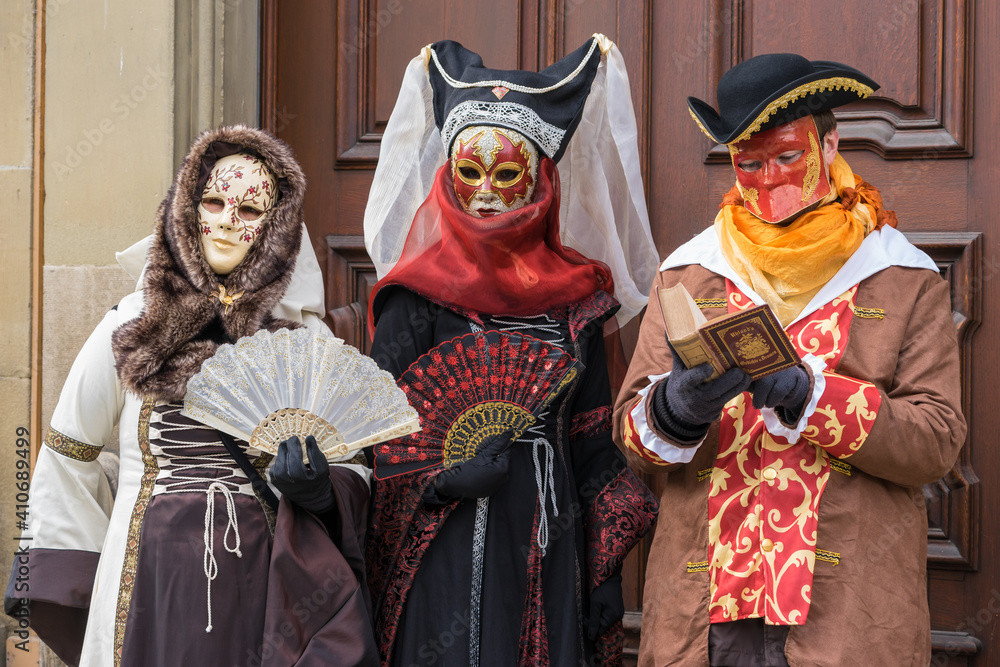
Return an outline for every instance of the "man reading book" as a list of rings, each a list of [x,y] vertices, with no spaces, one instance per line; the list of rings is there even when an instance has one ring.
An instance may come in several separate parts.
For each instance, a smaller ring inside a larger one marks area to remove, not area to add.
[[[712,226],[671,254],[660,267],[629,371],[614,410],[615,438],[633,466],[660,475],[661,513],[647,568],[640,665],[927,665],[930,659],[930,632],[926,588],[926,515],[920,485],[940,479],[952,467],[967,433],[960,406],[959,362],[948,288],[932,260],[897,232],[895,214],[884,209],[879,191],[856,175],[837,151],[839,136],[831,109],[872,94],[878,84],[851,67],[789,54],[769,54],[747,60],[723,75],[718,87],[718,109],[689,97],[690,112],[705,134],[729,148],[736,178]],[[796,348],[802,362],[754,381],[738,367],[714,377],[710,363],[686,368],[666,340],[657,291],[682,283],[709,319],[767,303]]]

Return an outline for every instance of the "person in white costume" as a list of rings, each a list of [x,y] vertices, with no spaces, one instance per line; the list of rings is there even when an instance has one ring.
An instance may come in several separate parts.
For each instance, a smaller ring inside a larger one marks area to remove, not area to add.
[[[330,483],[304,479],[301,469],[272,482],[285,503],[262,477],[274,458],[181,415],[186,384],[218,347],[261,330],[306,327],[324,336],[322,276],[301,222],[305,179],[289,148],[267,132],[236,125],[206,132],[195,141],[159,211],[154,235],[118,256],[133,274],[142,266],[139,289],[112,308],[85,343],[68,376],[34,468],[28,526],[5,598],[5,611],[13,616],[27,613],[37,634],[69,664],[104,666],[133,665],[298,664],[319,654],[340,664],[371,664],[375,656],[364,585],[363,546],[369,489],[366,469],[349,465],[329,466]],[[97,457],[117,428],[121,462],[118,491],[114,497]],[[308,600],[310,614],[294,615],[294,605]],[[312,501],[312,513],[295,503],[306,495]],[[19,565],[27,565],[28,577],[17,580]]]

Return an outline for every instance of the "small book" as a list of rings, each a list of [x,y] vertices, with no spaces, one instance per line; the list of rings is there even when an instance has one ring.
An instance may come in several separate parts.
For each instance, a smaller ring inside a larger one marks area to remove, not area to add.
[[[672,287],[658,290],[658,297],[668,340],[689,369],[704,363],[711,363],[715,370],[710,379],[717,377],[730,368],[739,366],[755,380],[800,363],[800,358],[769,306],[765,304],[708,321],[684,286],[678,284]]]

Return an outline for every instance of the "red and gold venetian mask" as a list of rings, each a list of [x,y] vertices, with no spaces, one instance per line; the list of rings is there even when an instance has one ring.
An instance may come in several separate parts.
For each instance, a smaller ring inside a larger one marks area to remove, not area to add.
[[[454,189],[459,202],[466,212],[477,217],[487,217],[515,210],[531,202],[537,174],[538,153],[531,141],[516,131],[500,127],[472,126],[463,130],[454,141],[451,158]]]
[[[831,191],[827,161],[813,117],[807,117],[755,134],[748,139],[729,146],[739,189],[744,198],[746,209],[759,218],[770,223],[781,223],[796,217],[798,213],[827,196]]]

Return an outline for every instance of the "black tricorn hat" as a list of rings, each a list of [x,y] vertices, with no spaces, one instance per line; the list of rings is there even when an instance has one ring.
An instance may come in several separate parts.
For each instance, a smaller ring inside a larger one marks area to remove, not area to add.
[[[879,88],[878,84],[859,71],[846,65],[830,61],[810,61],[798,54],[762,54],[740,63],[721,76],[717,90],[719,112],[700,99],[688,97],[689,110],[703,132],[721,145],[745,140],[756,133],[869,96]]]
[[[488,125],[506,127],[517,131],[531,139],[544,154],[558,162],[580,120],[602,53],[601,37],[595,36],[559,61],[538,72],[515,70],[497,70],[484,67],[480,56],[454,41],[446,40],[430,44],[427,64],[432,91],[435,122],[441,133],[446,151],[450,153],[453,140],[463,128],[474,125]]]

